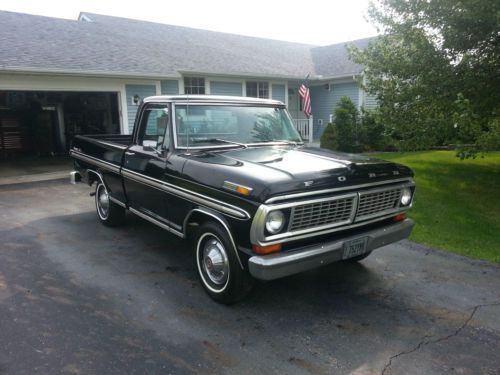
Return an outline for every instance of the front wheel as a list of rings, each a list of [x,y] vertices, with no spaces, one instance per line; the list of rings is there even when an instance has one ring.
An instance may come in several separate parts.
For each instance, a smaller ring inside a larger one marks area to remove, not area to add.
[[[125,219],[125,209],[117,204],[113,202],[109,199],[109,194],[106,188],[102,182],[99,182],[96,187],[95,196],[95,201],[97,214],[99,219],[102,224],[109,226],[117,226],[123,223]]]
[[[237,251],[233,246],[225,229],[213,222],[209,222],[200,226],[195,239],[195,247],[196,263],[199,277],[205,290],[211,298],[220,303],[229,304],[233,303],[243,298],[251,289],[252,281],[248,272],[242,269],[235,253]]]

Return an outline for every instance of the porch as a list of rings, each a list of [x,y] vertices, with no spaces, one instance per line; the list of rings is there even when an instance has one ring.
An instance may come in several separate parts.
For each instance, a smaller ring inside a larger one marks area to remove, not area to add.
[[[305,118],[297,119],[292,119],[294,125],[304,142],[311,143],[309,144],[313,143],[313,118],[312,115],[309,119]]]

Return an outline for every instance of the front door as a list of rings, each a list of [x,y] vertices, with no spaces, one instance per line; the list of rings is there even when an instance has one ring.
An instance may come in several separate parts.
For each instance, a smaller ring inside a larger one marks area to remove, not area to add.
[[[165,172],[170,135],[169,113],[167,105],[156,105],[144,108],[139,124],[139,129],[136,142],[125,153],[123,169],[124,182],[128,200],[130,207],[156,219],[166,223],[167,212],[166,193],[160,188]]]

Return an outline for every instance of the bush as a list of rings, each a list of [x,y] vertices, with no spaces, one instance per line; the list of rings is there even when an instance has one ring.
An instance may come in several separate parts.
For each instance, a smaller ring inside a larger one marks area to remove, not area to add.
[[[359,142],[361,138],[359,119],[359,112],[349,97],[343,96],[338,102],[334,112],[334,122],[326,127],[321,137],[321,147],[346,152],[360,152],[363,148],[361,143]]]
[[[357,138],[359,115],[358,111],[354,104],[349,97],[344,96],[340,98],[334,113],[335,117],[334,123],[336,127],[337,137],[337,146],[338,150],[348,152],[358,151],[356,150],[359,143]]]
[[[335,128],[333,123],[329,123],[324,130],[320,138],[320,147],[323,148],[333,150],[337,149]]]

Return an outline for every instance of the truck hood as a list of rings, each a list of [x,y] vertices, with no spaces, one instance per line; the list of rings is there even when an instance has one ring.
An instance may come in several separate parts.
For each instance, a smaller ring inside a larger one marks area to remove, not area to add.
[[[203,176],[203,180],[196,182],[208,184],[212,187],[220,189],[225,180],[252,188],[251,199],[262,202],[273,196],[292,193],[355,185],[379,181],[409,177],[413,176],[413,172],[407,167],[397,164],[360,155],[340,153],[317,148],[278,146],[272,147],[257,147],[224,151],[204,152],[187,156],[188,160],[184,166],[184,174],[192,178],[196,176]]]

